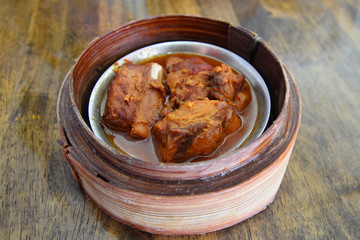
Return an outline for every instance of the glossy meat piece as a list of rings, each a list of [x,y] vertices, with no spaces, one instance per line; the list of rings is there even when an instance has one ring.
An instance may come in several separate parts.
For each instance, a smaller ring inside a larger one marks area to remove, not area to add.
[[[175,98],[176,102],[180,103],[181,102],[192,101],[205,98],[206,97],[227,102],[236,108],[237,111],[241,112],[248,104],[251,100],[251,94],[250,89],[244,89],[245,85],[245,79],[243,75],[234,72],[230,66],[223,64],[214,68],[198,57],[194,57],[186,59],[182,59],[177,57],[171,57],[167,59],[166,66],[167,75],[166,83],[171,92],[170,98]]]
[[[166,70],[167,72],[166,83],[171,93],[170,99],[175,98],[176,102],[181,103],[179,102],[193,101],[199,99],[204,99],[208,94],[208,79],[211,75],[211,71],[213,67],[205,62],[205,61],[198,57],[193,57],[186,59],[175,57],[169,57],[166,62]]]
[[[233,102],[235,107],[239,112],[243,111],[246,107],[252,100],[251,90],[249,84],[245,82],[245,83],[242,88],[236,95]]]
[[[175,72],[170,72],[167,76],[166,83],[170,90],[171,94],[170,98],[175,98],[177,102],[193,101],[199,99],[203,99],[208,96],[208,79],[211,74],[211,71],[202,71],[195,74],[190,74],[187,69],[182,69],[184,70],[179,70]]]
[[[166,62],[166,71],[167,73],[174,72],[187,69],[189,74],[197,74],[198,72],[207,71],[211,71],[213,67],[207,63],[202,59],[199,57],[193,57],[185,59],[180,58],[176,57],[169,57]]]
[[[209,98],[214,99],[225,101],[232,105],[240,112],[243,110],[249,101],[249,97],[251,101],[251,94],[250,96],[246,93],[242,91],[245,83],[245,79],[243,75],[235,73],[230,66],[223,64],[220,66],[216,66],[213,70],[213,74],[209,80],[209,86],[210,90],[209,94]]]
[[[158,120],[159,114],[164,105],[166,90],[164,84],[164,69],[159,65],[155,63],[150,63],[143,65],[138,65],[127,62],[118,68],[114,78],[111,82],[108,89],[108,94],[104,113],[101,118],[101,122],[106,126],[114,130],[123,131],[129,131],[129,136],[134,138],[143,139],[147,138],[149,134],[149,129],[156,120]]]
[[[200,156],[205,156],[214,152],[221,144],[226,136],[234,132],[241,127],[241,120],[230,105],[223,101],[211,100],[207,99],[202,100],[190,101],[185,103],[181,103],[179,108],[170,113],[162,120],[154,124],[152,131],[156,145],[158,146],[158,154],[163,162],[183,162],[193,157]]]

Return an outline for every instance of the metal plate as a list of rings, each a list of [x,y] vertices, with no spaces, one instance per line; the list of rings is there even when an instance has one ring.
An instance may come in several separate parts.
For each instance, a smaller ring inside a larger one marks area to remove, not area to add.
[[[232,52],[223,48],[213,45],[205,43],[188,41],[175,41],[173,42],[167,42],[151,45],[137,50],[121,58],[117,63],[119,66],[123,64],[125,59],[136,63],[156,56],[174,53],[189,53],[213,58],[230,66],[238,72],[244,75],[252,90],[253,97],[258,103],[258,109],[257,122],[252,132],[247,134],[239,145],[233,148],[237,148],[244,141],[248,142],[260,136],[266,127],[270,113],[270,96],[266,85],[260,74],[244,59]],[[114,65],[113,65],[105,71],[97,82],[92,91],[89,102],[89,119],[92,130],[97,137],[111,146],[112,146],[105,134],[100,122],[100,115],[103,113],[108,85],[115,75],[114,71]],[[131,153],[126,153],[131,156]]]

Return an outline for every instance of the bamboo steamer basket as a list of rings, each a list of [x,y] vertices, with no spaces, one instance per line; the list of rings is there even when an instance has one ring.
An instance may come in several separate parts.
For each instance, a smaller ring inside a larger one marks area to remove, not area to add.
[[[258,213],[267,207],[274,199],[281,183],[292,151],[300,124],[301,110],[300,96],[294,80],[287,69],[275,55],[264,41],[254,33],[242,27],[232,25],[226,22],[200,17],[181,15],[169,15],[131,22],[92,41],[79,57],[64,79],[59,94],[57,108],[58,125],[60,134],[59,144],[72,171],[74,178],[87,197],[103,211],[118,221],[138,229],[152,233],[170,235],[200,234],[225,228],[238,223]],[[171,164],[148,162],[125,156],[98,139],[91,130],[86,116],[90,93],[97,80],[108,67],[123,56],[139,48],[153,44],[167,41],[195,41],[208,43],[228,49],[246,60],[259,72],[266,83],[271,96],[271,112],[268,126],[261,136],[228,154],[207,161],[192,163]]]

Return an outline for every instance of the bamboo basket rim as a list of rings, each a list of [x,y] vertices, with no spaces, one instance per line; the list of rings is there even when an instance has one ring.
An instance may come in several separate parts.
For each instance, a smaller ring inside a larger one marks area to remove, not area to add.
[[[213,159],[197,162],[173,163],[149,162],[134,158],[130,158],[125,156],[102,141],[98,141],[98,144],[107,152],[114,156],[118,161],[135,165],[138,170],[145,169],[149,170],[154,169],[154,175],[159,174],[159,178],[162,178],[161,173],[167,173],[172,172],[174,176],[169,179],[175,179],[184,180],[198,178],[195,176],[183,175],[184,172],[187,172],[200,167],[204,169],[210,169],[215,163],[218,164],[224,163],[225,169],[212,170],[207,176],[215,176],[230,171],[234,170],[247,164],[254,160],[254,157],[247,159],[243,159],[238,156],[246,155],[245,153],[255,149],[264,142],[268,142],[269,138],[277,131],[277,127],[283,120],[288,105],[289,97],[289,81],[287,76],[289,76],[285,70],[284,66],[265,42],[254,33],[242,27],[236,27],[242,29],[262,44],[277,62],[281,66],[281,70],[284,77],[285,87],[285,92],[284,101],[281,110],[276,118],[263,133],[260,137],[250,142],[245,146],[230,153],[219,156]],[[74,83],[74,71],[78,70],[78,65],[81,64],[81,60],[88,52],[91,48],[101,44],[114,34],[133,25],[138,25],[145,24],[149,21],[155,20],[160,21],[165,18],[186,18],[184,19],[193,18],[204,21],[215,21],[222,24],[228,24],[227,22],[202,17],[187,15],[164,15],[130,22],[118,28],[107,33],[99,38],[95,38],[80,55],[76,60],[75,64],[69,71],[66,77],[69,81],[70,94],[72,109],[75,115],[80,128],[86,135],[91,137],[95,142],[98,139],[84,119],[77,106],[74,95],[74,91],[72,87]],[[296,122],[297,128],[300,123],[300,117]],[[230,23],[228,27],[234,27]],[[296,136],[292,136],[292,138],[296,138]]]

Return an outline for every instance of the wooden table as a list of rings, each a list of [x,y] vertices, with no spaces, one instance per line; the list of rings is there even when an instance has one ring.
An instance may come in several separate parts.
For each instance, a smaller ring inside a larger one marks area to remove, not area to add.
[[[360,132],[359,128],[360,108],[360,1],[353,0],[337,1],[266,0],[241,2],[235,0],[185,1],[136,1],[126,0],[120,1],[21,0],[17,1],[2,1],[0,9],[0,77],[1,81],[0,96],[0,143],[2,154],[0,165],[0,239],[360,239]],[[301,93],[303,106],[302,122],[296,144],[282,184],[275,200],[266,210],[243,222],[227,229],[203,235],[173,237],[152,235],[124,225],[107,216],[88,200],[79,189],[57,144],[58,135],[56,113],[56,103],[60,84],[75,59],[92,39],[132,20],[173,13],[198,15],[228,21],[235,25],[239,24],[259,34],[272,48],[293,74]]]

